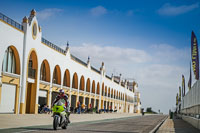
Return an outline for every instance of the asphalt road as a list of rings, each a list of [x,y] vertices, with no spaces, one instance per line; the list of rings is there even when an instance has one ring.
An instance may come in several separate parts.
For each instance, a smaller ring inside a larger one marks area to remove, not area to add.
[[[127,118],[113,119],[104,120],[98,121],[85,122],[77,123],[73,123],[68,126],[66,130],[59,128],[57,131],[53,130],[53,129],[52,125],[44,126],[30,127],[26,127],[18,128],[14,129],[0,130],[0,132],[15,132],[22,133],[26,132],[41,133],[47,133],[51,132],[62,133],[66,132],[69,133],[148,133],[153,129],[157,126],[156,125],[160,123],[166,116],[162,115],[149,115],[147,116],[136,116]]]

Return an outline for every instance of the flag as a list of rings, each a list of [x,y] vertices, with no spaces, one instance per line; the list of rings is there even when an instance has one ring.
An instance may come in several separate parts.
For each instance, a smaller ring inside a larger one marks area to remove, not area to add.
[[[176,101],[176,105],[178,105],[178,101],[179,101],[178,97],[178,93],[177,92]]]
[[[191,62],[190,65],[190,78],[189,76],[188,87],[190,91],[191,88],[192,79],[191,70]]]
[[[198,46],[197,39],[193,31],[192,30],[191,41],[191,50],[192,64],[193,70],[195,77],[196,80],[199,80],[199,59],[198,50]]]
[[[179,101],[181,101],[181,87],[179,85]]]
[[[183,74],[182,76],[182,93],[183,91],[182,95],[184,98],[185,94],[185,79]]]

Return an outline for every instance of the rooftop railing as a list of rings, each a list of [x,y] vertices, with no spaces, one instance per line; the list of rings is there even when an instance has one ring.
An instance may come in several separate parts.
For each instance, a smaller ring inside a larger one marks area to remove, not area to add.
[[[43,38],[42,39],[42,43],[43,43],[54,49],[59,52],[63,54],[65,54],[65,50],[64,50],[56,45],[47,40]]]
[[[84,62],[78,58],[71,54],[71,58],[85,66],[87,66],[87,63]]]
[[[118,84],[119,84],[119,82],[115,80],[113,81]]]
[[[111,79],[109,80],[113,79],[107,75],[106,74],[106,78]]]
[[[100,71],[95,68],[91,66],[91,69],[100,74]]]
[[[22,31],[23,31],[23,26],[17,22],[10,18],[1,13],[0,14],[0,19],[9,24]]]

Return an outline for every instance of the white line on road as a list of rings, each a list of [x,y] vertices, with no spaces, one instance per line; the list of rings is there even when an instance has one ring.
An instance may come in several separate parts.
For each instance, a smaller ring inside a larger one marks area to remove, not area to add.
[[[26,131],[16,132],[13,133],[20,133],[33,132],[38,130],[27,130]]]

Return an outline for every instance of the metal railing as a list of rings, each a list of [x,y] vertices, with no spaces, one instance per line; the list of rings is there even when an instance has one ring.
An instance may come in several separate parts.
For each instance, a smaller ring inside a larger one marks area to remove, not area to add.
[[[23,31],[23,26],[17,22],[10,18],[1,13],[0,14],[0,19],[9,24],[22,31]]]
[[[34,69],[30,67],[28,69],[28,77],[31,78],[35,79],[36,73],[36,69]]]
[[[59,52],[63,54],[67,53],[65,52],[66,51],[56,45],[47,40],[43,38],[42,37],[42,41],[41,39],[42,43],[43,43],[54,49]]]
[[[181,102],[182,104],[181,108],[184,109],[184,108],[188,108],[200,105],[200,88],[199,90],[200,86],[200,81],[196,81],[192,87],[183,98]]]
[[[71,54],[71,58],[85,66],[87,66],[87,63],[84,62],[78,58]]]
[[[119,84],[119,82],[115,80],[113,81],[118,84]]]
[[[111,79],[109,80],[113,79],[107,75],[106,74],[106,78]]]
[[[100,74],[100,71],[95,68],[91,66],[91,69]]]

